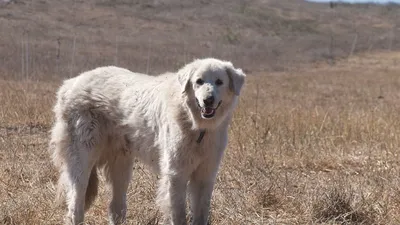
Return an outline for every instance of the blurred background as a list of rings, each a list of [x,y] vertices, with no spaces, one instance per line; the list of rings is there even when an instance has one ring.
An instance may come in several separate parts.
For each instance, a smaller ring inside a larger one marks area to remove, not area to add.
[[[365,3],[359,4],[351,4],[343,2],[320,3],[297,0],[216,0],[183,1],[175,0],[76,0],[72,1],[64,0],[57,1],[37,0],[26,1],[20,0],[0,0],[0,57],[1,61],[0,76],[11,78],[67,77],[98,66],[107,65],[118,65],[136,71],[154,74],[169,70],[175,70],[192,59],[210,56],[230,60],[249,71],[284,71],[305,63],[325,61],[334,64],[336,59],[347,57],[355,53],[377,51],[393,51],[399,49],[399,19],[400,6],[394,3],[380,4]]]

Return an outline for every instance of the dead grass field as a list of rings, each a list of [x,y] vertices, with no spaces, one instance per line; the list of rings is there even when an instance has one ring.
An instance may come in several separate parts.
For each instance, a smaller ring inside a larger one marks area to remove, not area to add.
[[[345,61],[340,61],[333,67],[322,64],[316,64],[283,73],[249,74],[244,93],[230,130],[230,142],[218,178],[213,197],[211,224],[225,225],[238,224],[400,224],[400,196],[400,113],[400,75],[400,53],[378,53],[371,55],[355,56]],[[54,187],[57,174],[52,166],[47,150],[48,134],[52,121],[51,107],[55,99],[54,93],[60,82],[27,81],[21,82],[0,80],[0,224],[61,224],[64,209],[53,207]],[[154,203],[156,177],[140,164],[137,164],[128,194],[128,205],[127,224],[158,224],[159,214]],[[86,218],[87,224],[106,224],[108,192],[103,186],[93,208],[88,213]]]

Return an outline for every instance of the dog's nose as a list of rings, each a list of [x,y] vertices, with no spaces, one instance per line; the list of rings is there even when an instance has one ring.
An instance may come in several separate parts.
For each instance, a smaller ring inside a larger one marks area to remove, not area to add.
[[[207,97],[207,98],[203,100],[205,105],[205,106],[209,106],[213,105],[215,98],[214,100],[214,96],[211,96]]]

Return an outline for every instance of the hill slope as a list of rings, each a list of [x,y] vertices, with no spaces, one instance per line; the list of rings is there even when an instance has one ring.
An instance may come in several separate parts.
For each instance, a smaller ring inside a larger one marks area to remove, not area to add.
[[[15,0],[8,3],[0,3],[0,63],[4,66],[0,67],[0,77],[8,77],[73,76],[80,72],[100,65],[115,64],[140,72],[158,73],[167,70],[174,70],[193,58],[211,56],[228,59],[249,70],[281,70],[304,63],[347,56],[353,52],[400,48],[398,24],[400,20],[396,15],[400,10],[397,6],[349,5],[339,5],[332,9],[328,5],[292,0],[281,1],[275,0],[230,1],[226,0],[207,0],[182,2],[177,0],[153,1],[135,0],[69,1],[65,0],[55,1],[46,0],[36,1]]]

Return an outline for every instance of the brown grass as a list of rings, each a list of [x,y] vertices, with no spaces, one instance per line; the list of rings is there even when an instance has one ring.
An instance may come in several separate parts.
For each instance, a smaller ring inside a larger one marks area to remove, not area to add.
[[[400,137],[399,94],[400,82],[397,63],[400,58],[397,53],[383,53],[371,55],[355,56],[332,67],[320,64],[298,69],[292,72],[249,75],[244,93],[230,129],[230,142],[218,178],[213,198],[211,224],[393,224],[399,224],[400,196],[400,159],[399,155]],[[15,82],[1,80],[0,88],[0,224],[60,224],[64,210],[53,206],[56,174],[47,151],[48,132],[52,122],[52,106],[58,82]],[[158,224],[160,215],[154,204],[156,177],[139,163],[135,167],[135,172],[128,195],[129,206],[127,224]],[[88,224],[106,224],[108,191],[102,188],[98,199],[85,218]]]

